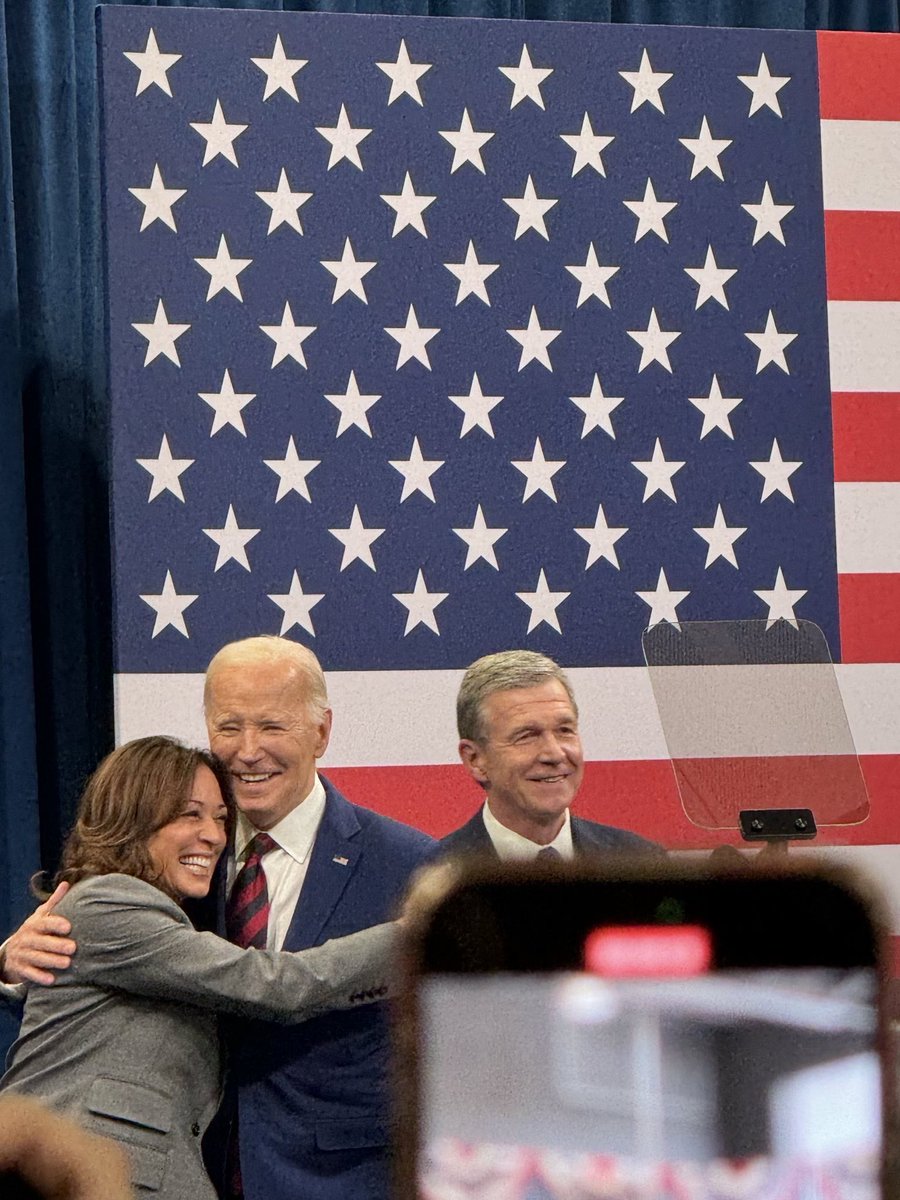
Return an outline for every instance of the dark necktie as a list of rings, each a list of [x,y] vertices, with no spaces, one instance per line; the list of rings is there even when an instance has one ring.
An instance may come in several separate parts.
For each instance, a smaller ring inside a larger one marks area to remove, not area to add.
[[[269,905],[266,879],[261,860],[264,855],[277,847],[277,843],[266,833],[260,831],[250,842],[244,864],[236,877],[226,907],[226,928],[229,941],[241,947],[266,949]],[[227,1143],[226,1158],[226,1194],[229,1200],[244,1200],[239,1154],[238,1116],[235,1108]]]
[[[236,878],[226,908],[226,924],[228,940],[244,948],[266,949],[269,903],[266,880],[261,860],[264,855],[277,847],[277,843],[266,833],[257,833],[250,843],[244,864]]]
[[[536,860],[546,862],[562,861],[562,856],[558,850],[551,846],[546,846],[539,851],[536,856]]]

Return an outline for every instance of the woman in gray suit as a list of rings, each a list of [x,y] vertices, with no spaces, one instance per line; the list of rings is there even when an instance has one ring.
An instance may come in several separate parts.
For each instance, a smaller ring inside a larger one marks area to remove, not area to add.
[[[395,928],[385,924],[297,953],[242,950],[213,934],[196,932],[181,906],[183,899],[206,896],[235,815],[227,773],[213,756],[159,736],[130,742],[107,757],[89,781],[64,852],[58,880],[72,884],[56,910],[70,919],[78,939],[78,953],[53,986],[29,989],[20,1035],[11,1050],[0,1090],[28,1094],[123,1144],[130,1155],[134,1187],[171,1200],[214,1200],[215,1194],[202,1165],[200,1139],[220,1100],[221,1064],[216,1013],[295,1023],[329,1009],[352,1007],[383,995]]]

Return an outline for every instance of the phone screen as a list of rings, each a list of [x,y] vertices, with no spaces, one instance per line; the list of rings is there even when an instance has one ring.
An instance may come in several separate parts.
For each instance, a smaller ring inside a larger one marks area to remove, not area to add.
[[[581,969],[487,969],[483,960],[471,970],[428,973],[420,983],[419,1187],[424,1200],[550,1200],[859,1200],[878,1196],[882,1144],[882,1085],[878,1035],[878,975],[874,964],[826,965],[735,965],[734,941],[723,965],[715,932],[703,924],[670,930],[671,962],[660,956],[659,929],[625,925],[594,927],[584,931]],[[597,953],[597,933],[609,952],[602,962]],[[647,937],[656,941],[647,975]]]

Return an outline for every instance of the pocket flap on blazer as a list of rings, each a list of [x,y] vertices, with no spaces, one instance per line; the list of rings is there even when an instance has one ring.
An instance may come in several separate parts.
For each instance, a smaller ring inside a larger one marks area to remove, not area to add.
[[[154,1089],[129,1081],[101,1076],[94,1080],[89,1090],[86,1106],[90,1112],[151,1129],[164,1133],[168,1132],[172,1125],[172,1101],[170,1096]]]
[[[388,1141],[387,1129],[384,1122],[372,1117],[317,1119],[315,1126],[315,1137],[317,1148],[323,1150],[344,1150],[380,1147],[386,1145]]]

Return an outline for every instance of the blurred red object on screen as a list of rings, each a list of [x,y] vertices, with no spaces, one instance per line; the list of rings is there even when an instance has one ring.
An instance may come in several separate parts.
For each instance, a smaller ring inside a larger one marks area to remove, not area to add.
[[[588,972],[609,977],[682,977],[702,974],[709,970],[712,954],[710,933],[706,928],[696,925],[677,926],[618,926],[600,927],[589,934],[585,942],[585,968]]]

